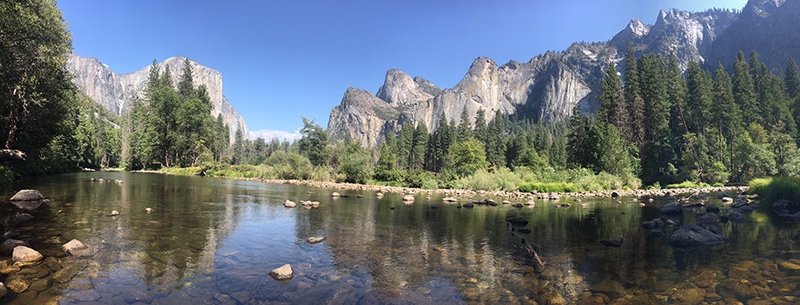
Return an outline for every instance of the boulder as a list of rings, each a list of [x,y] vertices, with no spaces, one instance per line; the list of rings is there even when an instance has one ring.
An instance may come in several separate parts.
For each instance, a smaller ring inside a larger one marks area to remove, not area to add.
[[[719,214],[720,210],[716,205],[709,205],[707,206],[706,207],[706,213],[710,213]]]
[[[772,208],[774,212],[780,216],[788,216],[795,213],[800,212],[800,202],[792,201],[781,199],[772,203]]]
[[[506,222],[508,222],[514,225],[525,226],[530,222],[526,219],[522,217],[512,216],[514,217],[508,217],[506,220]]]
[[[603,245],[606,246],[615,247],[619,247],[622,245],[623,241],[623,236],[621,235],[618,236],[612,239],[606,240],[602,240],[598,241]]]
[[[679,248],[705,247],[709,247],[721,244],[727,242],[726,239],[703,228],[693,223],[687,223],[677,230],[668,238],[668,242],[672,247]]]
[[[733,198],[729,197],[722,197],[721,199],[724,205],[725,204],[732,204],[734,202]]]
[[[0,284],[0,298],[4,297],[7,293],[7,290],[5,286],[1,281]]]
[[[748,206],[748,203],[743,201],[739,201],[731,204],[731,208],[732,208],[736,209],[741,208],[745,206]]]
[[[468,208],[473,208],[474,206],[474,204],[470,202],[466,203],[463,206],[463,207]]]
[[[12,204],[23,210],[32,211],[38,209],[45,200],[36,200],[34,201],[12,201]]]
[[[680,202],[675,202],[669,203],[661,207],[659,210],[662,214],[679,214],[683,212]]]
[[[664,224],[664,222],[660,219],[662,218],[656,218],[649,221],[647,221],[640,223],[640,227],[651,230],[660,229]]]
[[[68,253],[71,253],[72,251],[79,250],[87,248],[86,247],[83,243],[76,239],[73,239],[66,243],[66,244],[62,245],[62,250],[63,250]]]
[[[675,291],[671,297],[671,301],[676,304],[701,304],[705,299],[706,294],[704,289],[698,288],[689,288],[687,289],[679,289]]]
[[[728,222],[729,221],[733,223],[745,223],[746,221],[746,219],[741,213],[737,212],[734,211],[727,215]]]
[[[295,202],[290,200],[286,200],[284,204],[285,207],[290,208],[296,207],[296,203]]]
[[[274,279],[279,280],[288,280],[292,278],[293,276],[293,272],[292,268],[290,264],[286,264],[274,270],[273,270],[269,273]]]
[[[407,195],[403,196],[403,201],[414,201],[415,199],[413,195]]]
[[[77,261],[72,263],[66,264],[60,269],[55,272],[52,277],[53,281],[57,283],[65,283],[69,281],[89,264],[84,261]]]
[[[37,262],[43,259],[43,256],[37,251],[30,248],[26,246],[18,246],[13,249],[12,256],[13,261],[26,263],[31,262]]]
[[[7,255],[11,254],[16,246],[31,246],[28,242],[20,240],[14,239],[7,239],[1,244],[0,245],[0,254]]]
[[[517,230],[519,232],[525,234],[529,234],[533,231],[529,228],[521,228]]]
[[[457,202],[457,199],[454,197],[444,197],[442,200],[444,201],[442,202],[453,203]]]
[[[13,196],[9,199],[12,201],[33,201],[40,200],[44,199],[44,196],[37,190],[29,189],[25,189],[19,191]]]

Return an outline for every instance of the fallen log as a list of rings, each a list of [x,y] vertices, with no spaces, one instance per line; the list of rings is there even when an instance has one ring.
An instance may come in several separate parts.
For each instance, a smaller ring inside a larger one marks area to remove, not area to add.
[[[511,234],[521,239],[523,244],[524,244],[528,253],[532,254],[532,255],[539,267],[543,269],[545,267],[544,263],[538,255],[538,254],[535,250],[533,244],[531,243],[524,237],[514,230],[512,223],[508,222],[507,221],[507,226],[509,229]]]
[[[0,161],[9,161],[14,160],[21,161],[25,161],[26,155],[24,152],[18,150],[8,149],[0,149]]]

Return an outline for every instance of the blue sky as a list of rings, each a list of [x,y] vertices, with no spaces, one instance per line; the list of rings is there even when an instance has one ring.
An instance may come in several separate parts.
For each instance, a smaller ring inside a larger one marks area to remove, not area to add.
[[[302,127],[301,116],[309,118],[326,128],[330,110],[338,104],[348,86],[377,92],[388,69],[397,68],[413,76],[421,76],[446,89],[457,84],[477,56],[488,56],[500,64],[513,60],[524,62],[548,50],[561,51],[576,41],[606,41],[625,27],[632,17],[653,24],[659,11],[674,8],[691,11],[703,11],[710,8],[743,8],[747,0],[711,1],[685,0],[602,0],[580,1],[571,0],[427,1],[414,0],[392,1],[371,0],[341,1],[187,1],[142,0],[138,1],[62,0],[58,2],[72,33],[74,53],[80,56],[98,58],[118,73],[130,73],[149,65],[154,58],[160,61],[172,56],[184,56],[223,73],[223,93],[246,121],[250,130],[265,135],[290,136]]]

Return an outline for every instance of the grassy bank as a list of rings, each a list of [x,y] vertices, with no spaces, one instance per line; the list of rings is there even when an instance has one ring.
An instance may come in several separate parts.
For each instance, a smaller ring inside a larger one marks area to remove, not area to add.
[[[762,198],[762,202],[769,204],[777,200],[784,199],[794,201],[800,201],[800,177],[774,177],[770,178],[760,178],[754,179],[749,182],[749,194],[757,194]]]
[[[603,172],[596,174],[587,169],[565,169],[561,170],[550,168],[535,172],[525,167],[520,167],[513,170],[502,168],[493,171],[481,170],[469,176],[456,178],[425,171],[404,172],[395,181],[382,181],[370,179],[365,182],[371,185],[409,187],[427,189],[461,189],[495,191],[506,191],[571,192],[626,189],[637,189],[641,187],[640,181],[634,177],[629,178],[619,177]],[[305,180],[325,182],[347,182],[344,175],[322,167],[297,167],[262,165],[209,165],[181,168],[162,168],[160,172],[182,175],[196,175],[214,177],[259,179],[270,180]]]

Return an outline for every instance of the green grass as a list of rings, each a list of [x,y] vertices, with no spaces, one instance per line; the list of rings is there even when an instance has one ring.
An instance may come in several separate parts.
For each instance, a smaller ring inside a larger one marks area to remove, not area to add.
[[[775,201],[782,199],[794,201],[800,201],[800,177],[774,177],[770,178],[759,178],[751,180],[749,184],[749,194],[758,194],[762,199],[762,203],[770,204]]]
[[[576,185],[572,183],[560,182],[524,182],[519,184],[519,191],[526,192],[536,191],[541,192],[574,192],[579,190]]]
[[[688,188],[700,188],[709,187],[710,185],[706,183],[701,182],[697,183],[688,180],[683,182],[674,184],[670,184],[666,185],[665,189],[669,189]]]

